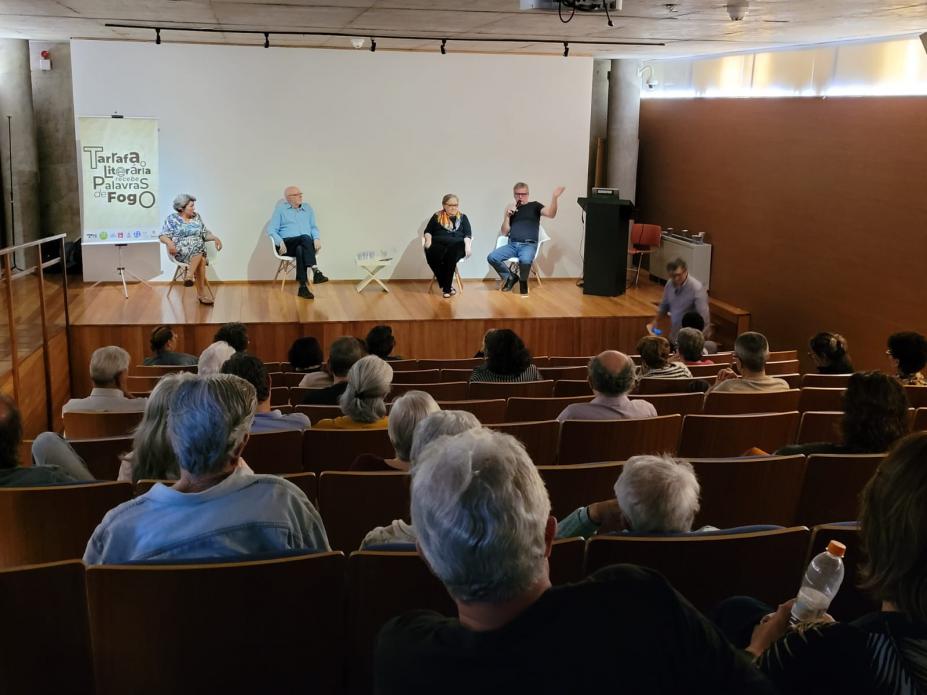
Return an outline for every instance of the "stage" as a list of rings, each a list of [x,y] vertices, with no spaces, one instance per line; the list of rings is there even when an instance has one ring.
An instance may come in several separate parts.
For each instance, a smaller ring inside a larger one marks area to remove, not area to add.
[[[589,355],[609,347],[632,353],[660,299],[662,286],[644,281],[618,298],[584,295],[574,279],[544,279],[541,286],[532,280],[529,297],[500,292],[495,281],[466,280],[457,296],[444,300],[438,288],[423,280],[390,280],[389,294],[372,285],[358,294],[355,282],[334,281],[314,286],[315,300],[298,299],[293,281],[281,292],[278,282],[214,283],[215,303],[212,307],[199,304],[193,289],[175,285],[169,296],[167,284],[130,284],[128,300],[123,297],[121,284],[110,283],[93,288],[74,282],[71,294],[71,360],[75,397],[87,394],[90,388],[87,370],[90,354],[99,346],[113,344],[124,346],[138,365],[149,353],[148,339],[151,329],[160,324],[172,325],[179,336],[177,350],[197,354],[209,344],[219,323],[238,321],[249,325],[250,351],[267,361],[283,361],[293,339],[307,334],[318,338],[326,351],[332,340],[343,335],[365,336],[371,327],[382,322],[392,326],[397,342],[395,353],[414,358],[471,357],[479,348],[485,330],[506,326],[518,332],[535,355]]]

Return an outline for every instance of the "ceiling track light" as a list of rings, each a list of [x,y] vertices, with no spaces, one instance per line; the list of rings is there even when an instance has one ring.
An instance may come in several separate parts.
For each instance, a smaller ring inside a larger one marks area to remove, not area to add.
[[[447,40],[446,38],[441,40],[440,53],[443,55],[445,55],[447,51],[446,50]]]
[[[264,48],[269,48],[270,46],[269,38],[269,34],[268,32],[264,32],[265,41],[264,42]]]
[[[160,45],[161,43],[161,37],[160,33],[161,31],[160,27],[155,29],[156,34],[156,38],[155,41],[156,45]]]
[[[569,43],[567,42],[563,42],[564,49],[563,53],[563,57],[568,57],[569,53]]]
[[[370,37],[370,51],[375,53],[376,49],[376,41],[374,37]]]

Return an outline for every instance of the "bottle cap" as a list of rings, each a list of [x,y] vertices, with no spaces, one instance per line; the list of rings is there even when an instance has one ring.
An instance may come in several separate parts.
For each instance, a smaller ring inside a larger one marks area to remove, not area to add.
[[[831,540],[828,544],[827,548],[827,552],[838,557],[842,558],[845,554],[846,550],[846,546],[842,543],[835,540]]]

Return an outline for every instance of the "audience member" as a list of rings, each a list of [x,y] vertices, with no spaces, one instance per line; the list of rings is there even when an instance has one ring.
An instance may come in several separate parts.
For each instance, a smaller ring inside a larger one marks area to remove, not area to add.
[[[270,404],[271,396],[271,379],[263,362],[255,356],[241,352],[233,354],[223,365],[220,372],[237,376],[245,380],[255,388],[257,401],[256,413],[252,423],[250,432],[254,434],[287,430],[295,430],[302,431],[310,426],[309,418],[305,414],[297,413],[284,415],[280,410],[272,409]]]
[[[705,339],[704,348],[704,354],[716,354],[719,349],[718,343],[710,339],[713,329],[711,325],[706,326],[706,322],[702,315],[696,311],[689,311],[683,315],[681,324],[683,328],[693,328],[699,331]]]
[[[454,410],[439,410],[427,416],[416,425],[412,438],[412,446],[410,450],[410,470],[414,467],[421,453],[431,442],[440,437],[454,435],[481,427],[479,420],[471,412]],[[366,535],[361,544],[361,549],[390,544],[410,544],[416,542],[415,531],[411,524],[402,519],[396,519],[389,526],[375,528]]]
[[[332,378],[332,385],[324,388],[320,388],[309,392],[304,396],[302,403],[308,405],[338,405],[340,397],[344,394],[347,387],[347,375],[352,366],[365,355],[365,349],[360,341],[353,337],[342,337],[335,340],[330,347],[329,351],[328,370]]]
[[[630,400],[627,395],[635,387],[637,380],[637,370],[632,360],[620,352],[609,350],[601,353],[590,360],[588,367],[588,380],[595,396],[589,403],[574,403],[569,405],[558,415],[557,420],[561,422],[568,420],[604,420],[653,417],[658,415],[653,405],[645,400]]]
[[[470,377],[469,382],[525,382],[542,380],[542,376],[532,361],[530,353],[519,336],[511,329],[496,329],[487,333],[484,338],[485,364],[475,367]]]
[[[655,317],[647,326],[647,330],[652,333],[657,322],[669,315],[671,322],[670,338],[674,339],[682,325],[683,316],[692,311],[697,312],[702,318],[705,325],[709,324],[709,309],[707,292],[701,282],[689,274],[686,262],[681,257],[667,262],[666,268],[670,281],[666,283],[662,299]]]
[[[557,537],[588,537],[600,531],[627,531],[635,533],[686,533],[692,531],[692,524],[699,509],[700,486],[692,466],[688,461],[665,455],[639,455],[627,459],[614,486],[615,498],[595,503],[577,509],[558,523]],[[714,527],[704,527],[699,530],[710,530]]]
[[[678,353],[684,364],[689,366],[694,365],[706,365],[715,364],[710,359],[704,359],[704,349],[705,341],[704,336],[701,331],[690,327],[682,327],[676,336]]]
[[[789,385],[785,380],[766,375],[765,368],[769,355],[768,342],[762,334],[755,332],[744,332],[736,338],[734,348],[734,365],[740,369],[740,376],[731,368],[722,369],[717,376],[717,383],[711,388],[711,392],[763,392],[789,390]]]
[[[175,352],[176,342],[176,335],[170,327],[162,325],[153,329],[150,338],[150,346],[154,356],[145,358],[143,364],[147,366],[197,366],[197,358],[193,355]]]
[[[927,386],[927,377],[922,373],[927,361],[927,339],[921,334],[914,332],[900,332],[891,335],[888,340],[888,348],[887,352],[895,367],[897,378],[905,385]]]
[[[142,561],[224,558],[296,550],[329,550],[329,545],[320,516],[304,493],[295,485],[277,476],[248,474],[238,466],[256,408],[255,390],[248,382],[231,375],[217,374],[187,380],[178,385],[169,408],[168,435],[180,467],[180,480],[172,487],[157,483],[149,492],[108,512],[90,539],[84,557],[85,564],[109,564]]]
[[[355,362],[348,372],[347,385],[339,400],[339,405],[344,415],[336,418],[322,419],[315,424],[316,429],[386,429],[388,425],[387,409],[384,398],[390,393],[393,371],[387,362],[373,355],[368,355]]]
[[[401,356],[391,354],[396,342],[391,327],[387,325],[377,325],[369,331],[364,342],[368,353],[379,357],[384,360],[400,360],[405,359]]]
[[[13,399],[4,394],[0,394],[0,487],[28,487],[64,483],[72,483],[93,480],[93,476],[86,469],[73,471],[54,465],[45,465],[41,461],[30,467],[19,466],[19,450],[22,440],[23,431],[21,415]],[[54,433],[45,433],[55,437]],[[71,475],[75,471],[79,475]]]
[[[844,396],[844,410],[840,425],[841,443],[819,442],[786,446],[776,451],[775,455],[848,454],[882,453],[889,450],[895,442],[909,432],[908,401],[902,385],[893,377],[874,371],[851,374]]]
[[[247,331],[247,326],[239,322],[232,322],[223,325],[218,329],[214,337],[214,342],[218,342],[223,341],[227,343],[237,352],[242,352],[247,350],[250,342]]]
[[[649,335],[642,338],[637,345],[637,349],[641,357],[642,367],[642,376],[649,378],[675,379],[692,378],[692,374],[685,364],[670,361],[671,349],[669,341],[665,337]]]
[[[389,413],[388,435],[395,451],[395,458],[387,459],[371,454],[363,454],[356,458],[350,467],[351,471],[387,471],[394,470],[409,471],[413,435],[417,424],[433,412],[439,411],[440,407],[431,395],[423,391],[411,390],[398,397],[393,403]]]
[[[232,346],[222,340],[211,344],[201,353],[198,362],[198,375],[203,376],[220,373],[222,366],[236,351]]]
[[[789,616],[794,599],[783,603],[775,610],[757,601],[740,597],[726,601],[716,615],[734,640],[758,658],[758,665],[782,692],[799,694],[824,693],[927,693],[927,671],[924,667],[927,644],[927,517],[927,432],[918,432],[901,440],[879,467],[862,492],[859,525],[864,558],[860,569],[863,588],[881,602],[881,610],[848,623],[823,621],[790,626]]]
[[[810,350],[809,354],[816,366],[818,373],[823,374],[848,374],[854,371],[851,359],[847,352],[848,348],[846,339],[841,334],[826,332],[822,332],[815,335],[809,342]]]
[[[72,398],[63,405],[62,412],[140,412],[144,410],[146,401],[144,398],[132,398],[127,391],[127,374],[131,358],[128,352],[118,346],[108,346],[96,349],[91,356],[89,372],[93,386],[90,396],[83,398]]]
[[[320,388],[332,385],[332,377],[325,369],[323,352],[321,346],[316,338],[310,336],[296,339],[290,348],[288,354],[288,361],[293,371],[306,374],[297,386],[304,388]]]
[[[481,429],[433,441],[412,468],[411,514],[421,554],[457,604],[457,619],[421,609],[392,619],[380,631],[375,653],[375,691],[384,695],[434,693],[438,683],[442,693],[558,693],[619,690],[630,693],[702,692],[729,693],[773,692],[761,674],[656,572],[624,564],[602,569],[580,583],[551,588],[548,561],[556,528],[544,483],[520,442],[508,435]]]

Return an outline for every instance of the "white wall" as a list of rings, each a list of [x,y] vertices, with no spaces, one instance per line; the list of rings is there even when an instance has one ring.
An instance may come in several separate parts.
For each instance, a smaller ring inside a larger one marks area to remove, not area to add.
[[[358,278],[354,255],[365,250],[390,250],[399,258],[391,273],[394,278],[430,277],[420,246],[420,232],[446,192],[457,193],[474,229],[474,259],[460,266],[466,277],[485,277],[489,271],[484,257],[492,248],[514,181],[527,180],[534,198],[546,202],[556,184],[567,186],[557,219],[544,222],[552,238],[540,266],[549,275],[580,276],[580,242],[582,231],[576,196],[585,195],[591,96],[592,59],[521,56],[435,54],[82,41],[72,41],[74,115],[149,116],[160,120],[160,203],[162,218],[171,212],[170,201],[179,192],[194,193],[200,213],[226,246],[212,268],[220,280],[270,279],[276,267],[263,229],[286,184],[299,185],[316,212],[323,243],[320,265],[331,278]],[[147,279],[171,268],[160,244],[127,248],[127,267]],[[85,278],[112,278],[115,254],[111,247],[84,248]]]

